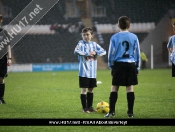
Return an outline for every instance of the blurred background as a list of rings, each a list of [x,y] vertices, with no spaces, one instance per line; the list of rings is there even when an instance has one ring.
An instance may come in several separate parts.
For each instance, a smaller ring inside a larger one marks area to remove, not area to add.
[[[172,23],[175,22],[175,0],[60,0],[43,18],[38,21],[16,45],[12,48],[13,60],[13,65],[9,67],[9,71],[15,71],[17,68],[25,70],[39,67],[44,71],[43,64],[46,71],[59,70],[59,66],[62,65],[66,66],[68,70],[78,70],[78,60],[76,55],[74,55],[74,49],[80,39],[82,39],[80,34],[83,27],[90,27],[94,29],[94,36],[93,41],[95,41],[99,44],[108,52],[110,37],[115,33],[119,32],[117,25],[117,21],[119,17],[124,15],[131,18],[131,26],[130,31],[136,34],[139,40],[141,49],[146,55],[148,59],[147,68],[169,68],[171,64],[168,57],[167,44],[170,36],[174,35],[172,28]],[[4,17],[3,25],[7,26],[32,0],[0,0],[0,12]],[[107,55],[98,58],[98,69],[108,69],[107,62]],[[75,64],[73,65],[65,65],[63,64]],[[66,70],[65,66],[62,70]]]

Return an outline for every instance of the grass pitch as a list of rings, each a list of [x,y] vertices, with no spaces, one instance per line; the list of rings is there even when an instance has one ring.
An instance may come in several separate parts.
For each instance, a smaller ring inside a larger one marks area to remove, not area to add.
[[[82,110],[80,102],[80,89],[78,83],[78,71],[68,71],[64,72],[53,72],[13,73],[9,73],[9,77],[5,78],[6,86],[5,97],[6,105],[0,105],[0,118],[74,118],[84,118],[99,119],[104,118],[104,114],[92,113],[88,114],[82,113]],[[141,70],[138,76],[139,84],[134,87],[135,95],[135,105],[134,110],[135,118],[175,118],[175,78],[171,77],[171,69],[155,69],[153,70]],[[46,131],[75,132],[108,131],[112,131],[116,130],[126,132],[145,132],[149,131],[154,132],[175,132],[175,126],[159,126],[155,127],[151,126],[146,127],[142,126],[74,126],[33,126],[0,126],[0,132],[6,132],[10,131],[15,132],[40,132]],[[105,101],[108,102],[111,84],[110,70],[97,70],[97,80],[103,82],[94,89],[94,101],[93,106],[96,107],[97,103],[101,101]],[[126,114],[127,108],[126,91],[125,87],[120,87],[118,100],[116,107],[116,119],[124,118],[128,118]]]

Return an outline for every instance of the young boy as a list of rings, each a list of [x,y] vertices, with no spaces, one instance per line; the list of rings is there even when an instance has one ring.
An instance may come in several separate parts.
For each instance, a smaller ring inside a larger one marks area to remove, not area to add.
[[[126,86],[126,93],[128,105],[127,115],[130,117],[134,117],[133,110],[135,97],[134,93],[134,89],[133,85],[137,85],[138,83],[137,75],[139,71],[140,67],[140,51],[138,37],[134,34],[130,32],[129,33],[130,24],[130,20],[127,16],[123,16],[118,19],[118,27],[120,28],[120,32],[115,34],[111,37],[110,42],[108,54],[108,66],[111,68],[112,82],[111,90],[109,100],[110,109],[109,113],[104,116],[107,117],[111,117],[115,116],[115,106],[117,101],[118,95],[119,86]]]
[[[170,58],[172,62],[172,77],[175,77],[175,35],[171,36],[167,45],[168,50],[170,55]],[[175,33],[175,22],[172,24],[173,28],[173,29]]]
[[[78,55],[79,67],[79,75],[78,73],[79,79],[79,86],[81,89],[80,99],[81,101],[83,112],[88,113],[93,112],[95,111],[92,106],[93,104],[93,88],[96,87],[97,87],[96,79],[97,65],[97,56],[102,56],[106,54],[106,51],[99,45],[95,42],[91,41],[91,40],[93,37],[93,31],[91,28],[85,27],[86,28],[82,29],[82,36],[83,40],[80,40],[77,45],[73,53]]]
[[[8,50],[7,54],[3,55],[5,56],[0,56],[0,104],[5,104],[4,98],[5,88],[5,84],[4,79],[7,75],[7,65],[10,66],[12,62],[11,61],[11,51],[10,44],[8,44],[7,50]],[[3,30],[1,27],[2,21],[3,23],[3,18],[1,14],[0,15],[0,32],[4,31]],[[2,41],[1,39],[3,39],[3,36],[0,35],[0,42]],[[5,30],[4,33],[5,33],[7,34]]]

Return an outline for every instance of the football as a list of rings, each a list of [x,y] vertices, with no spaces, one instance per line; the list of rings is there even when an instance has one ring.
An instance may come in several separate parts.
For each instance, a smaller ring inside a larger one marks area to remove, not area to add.
[[[103,101],[102,101],[98,103],[96,109],[98,113],[108,113],[109,111],[109,104],[107,102]]]

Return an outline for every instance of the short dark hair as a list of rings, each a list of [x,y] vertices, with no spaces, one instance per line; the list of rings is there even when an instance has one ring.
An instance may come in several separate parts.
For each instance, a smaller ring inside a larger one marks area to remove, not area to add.
[[[125,16],[121,16],[118,20],[118,24],[119,26],[122,30],[127,29],[130,27],[130,22],[131,22],[129,17]]]
[[[82,33],[86,33],[86,32],[90,31],[91,34],[93,34],[93,30],[91,28],[87,27],[86,27],[82,29]]]

